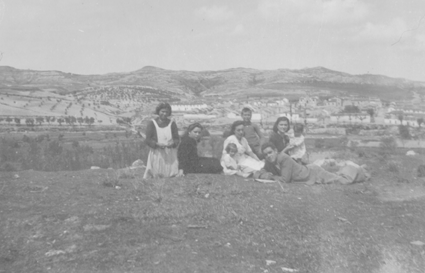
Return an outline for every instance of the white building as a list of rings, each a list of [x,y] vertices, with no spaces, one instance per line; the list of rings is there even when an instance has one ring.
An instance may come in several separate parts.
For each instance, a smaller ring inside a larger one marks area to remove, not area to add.
[[[192,111],[196,109],[205,109],[209,106],[208,105],[204,103],[200,104],[194,103],[192,104],[175,104],[171,105],[172,111],[181,112],[188,112]]]

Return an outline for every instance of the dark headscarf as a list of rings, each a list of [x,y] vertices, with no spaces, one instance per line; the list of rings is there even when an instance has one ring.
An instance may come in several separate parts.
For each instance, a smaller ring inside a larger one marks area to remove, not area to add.
[[[197,128],[200,128],[202,132],[203,128],[204,129],[202,125],[199,123],[192,123],[194,124],[190,124],[186,130],[183,135],[183,137],[189,137],[189,131],[190,133],[193,129]],[[200,140],[199,138],[198,143]]]

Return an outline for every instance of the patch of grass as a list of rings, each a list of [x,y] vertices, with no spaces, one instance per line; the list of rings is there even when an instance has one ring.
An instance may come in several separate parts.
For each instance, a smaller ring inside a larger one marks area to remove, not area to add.
[[[119,187],[121,186],[119,177],[119,173],[115,171],[113,174],[111,174],[107,173],[106,178],[103,179],[102,184],[103,186],[108,187],[112,187],[114,188]]]
[[[135,178],[135,174],[134,170],[128,167],[125,168],[117,170],[118,175],[117,173],[118,178],[128,179],[132,179]]]
[[[391,161],[387,163],[388,167],[388,171],[392,173],[398,174],[400,171],[399,165],[395,162],[393,161]]]
[[[51,140],[51,138],[30,137],[26,136],[24,141],[4,138],[0,139],[0,166],[6,163],[21,167],[18,169],[29,169],[47,171],[74,170],[88,169],[92,166],[98,166],[102,168],[121,168],[131,165],[136,159],[147,160],[148,148],[140,140],[128,141],[116,141],[114,145],[104,145],[99,148],[94,148],[90,145],[81,143],[75,140],[70,143],[58,140]]]

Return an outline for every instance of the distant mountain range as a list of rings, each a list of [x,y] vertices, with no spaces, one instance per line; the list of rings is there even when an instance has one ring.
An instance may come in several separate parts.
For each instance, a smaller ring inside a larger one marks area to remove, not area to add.
[[[7,66],[0,66],[0,92],[27,91],[47,91],[62,94],[71,93],[77,91],[81,92],[94,88],[108,86],[141,86],[152,87],[186,99],[214,97],[275,96],[280,94],[285,96],[318,95],[354,95],[373,96],[388,100],[399,100],[411,98],[415,92],[425,96],[425,82],[421,82],[370,74],[356,75],[335,71],[322,67],[307,68],[298,70],[285,69],[269,70],[261,70],[245,68],[237,68],[215,71],[203,71],[197,72],[168,70],[150,66],[129,73],[111,73],[100,75],[81,75],[56,71],[46,71],[22,70]]]

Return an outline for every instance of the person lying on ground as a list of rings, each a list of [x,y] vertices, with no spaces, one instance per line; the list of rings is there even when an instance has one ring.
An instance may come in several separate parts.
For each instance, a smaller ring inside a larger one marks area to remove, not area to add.
[[[334,183],[349,184],[355,182],[360,182],[365,180],[365,177],[360,175],[351,175],[350,177],[346,177],[340,173],[333,173],[329,172],[317,165],[312,164],[306,165],[299,164],[288,155],[284,153],[279,153],[273,143],[269,142],[263,144],[261,148],[266,160],[264,168],[254,174],[254,178],[259,179],[263,179],[274,180],[285,183],[298,182],[304,182],[310,185],[317,183],[318,184]],[[361,168],[351,168],[350,171],[360,172],[365,171]]]

